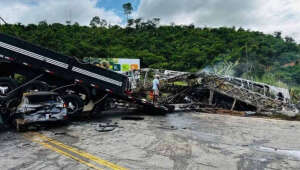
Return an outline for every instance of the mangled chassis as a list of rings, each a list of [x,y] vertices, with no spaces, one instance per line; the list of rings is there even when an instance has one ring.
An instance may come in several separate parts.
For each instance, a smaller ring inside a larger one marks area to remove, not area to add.
[[[258,112],[263,111],[268,111],[283,110],[283,109],[292,111],[295,109],[292,105],[288,103],[283,100],[275,99],[249,89],[245,88],[245,87],[234,84],[224,77],[219,76],[212,74],[207,74],[203,73],[198,75],[198,83],[205,88],[206,88],[212,91],[212,96],[214,92],[221,93],[221,94],[234,98],[234,102],[232,107],[233,109],[236,101],[237,100],[238,100],[253,106],[256,107]],[[210,100],[212,97],[211,95]]]
[[[156,74],[160,74],[162,78],[160,81],[161,83],[161,90],[171,94],[165,97],[161,97],[160,102],[167,104],[181,104],[181,107],[185,110],[203,107],[214,107],[214,98],[220,94],[233,100],[226,101],[230,103],[230,110],[235,110],[236,106],[242,103],[247,108],[258,113],[265,112],[289,112],[293,115],[299,112],[297,108],[290,101],[289,93],[287,89],[280,88],[261,83],[239,78],[226,76],[222,76],[210,73],[202,72],[195,74],[184,72],[165,71],[159,70],[153,70]],[[196,97],[189,94],[193,93],[197,93],[197,89],[207,89],[209,92],[206,103],[200,102],[201,95]],[[144,82],[141,88],[151,90],[151,82]],[[181,81],[186,83],[185,87],[173,85],[177,81]],[[169,77],[167,73],[172,73]],[[185,101],[186,97],[190,101]],[[145,73],[148,74],[149,70]],[[143,76],[147,78],[147,75]]]

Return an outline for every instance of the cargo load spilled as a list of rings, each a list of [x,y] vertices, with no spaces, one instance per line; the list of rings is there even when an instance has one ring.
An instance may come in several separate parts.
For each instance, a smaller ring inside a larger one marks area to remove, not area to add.
[[[246,113],[272,114],[276,113],[285,115],[291,117],[293,117],[299,114],[299,109],[296,105],[292,103],[288,89],[272,86],[267,84],[230,76],[224,76],[206,72],[192,73],[167,70],[149,69],[143,69],[137,72],[142,78],[138,82],[134,82],[134,84],[138,84],[135,90],[137,96],[144,92],[145,96],[151,89],[150,77],[157,74],[160,75],[161,89],[165,94],[160,97],[160,102],[166,104],[173,104],[181,108],[181,110],[198,109],[207,107],[210,108],[215,108],[248,112]]]

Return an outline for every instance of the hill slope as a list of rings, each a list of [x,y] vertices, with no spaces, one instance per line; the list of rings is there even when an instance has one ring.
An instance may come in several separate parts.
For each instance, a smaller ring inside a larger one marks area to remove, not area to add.
[[[131,27],[123,28],[118,26],[100,27],[92,26],[94,27],[81,26],[78,24],[71,25],[53,24],[48,24],[44,21],[36,25],[32,24],[25,26],[20,24],[14,25],[4,25],[0,26],[0,32],[10,34],[65,54],[81,58],[86,57],[107,57],[130,58],[140,58],[142,62],[142,67],[149,67],[187,71],[197,71],[209,65],[214,65],[221,62],[240,62],[235,68],[234,76],[252,78],[259,81],[264,81],[272,75],[275,81],[279,80],[290,85],[300,85],[300,70],[299,61],[294,67],[282,67],[283,65],[300,59],[300,47],[292,38],[288,37],[282,38],[280,32],[274,33],[274,35],[267,35],[260,32],[255,32],[238,28],[197,28],[192,25],[188,26],[163,26],[157,27],[155,24],[147,22],[140,22]]]

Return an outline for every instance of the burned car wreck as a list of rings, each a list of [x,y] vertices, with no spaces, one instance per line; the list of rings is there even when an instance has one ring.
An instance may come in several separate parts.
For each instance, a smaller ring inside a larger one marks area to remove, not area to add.
[[[23,95],[21,103],[18,105],[15,112],[11,114],[12,119],[17,131],[21,131],[25,130],[28,125],[45,123],[50,122],[62,122],[66,120],[67,118],[67,109],[66,105],[63,100],[59,95],[58,93],[52,92],[29,92],[31,93],[26,93]]]

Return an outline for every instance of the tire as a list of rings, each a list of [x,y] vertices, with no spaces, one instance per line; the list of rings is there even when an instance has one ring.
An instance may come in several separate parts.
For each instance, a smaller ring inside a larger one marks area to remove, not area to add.
[[[35,91],[49,91],[49,85],[47,83],[40,81],[34,81],[30,83],[24,87],[23,88],[23,94],[24,92]]]
[[[91,93],[90,89],[87,87],[83,85],[75,85],[75,86],[63,88],[55,91],[61,94],[73,94],[79,96],[84,103],[84,104],[88,104],[90,102],[92,94]],[[86,97],[84,98],[82,98],[80,94],[82,94]]]
[[[63,99],[67,106],[68,113],[67,113],[70,117],[79,115],[83,110],[84,105],[84,101],[77,95],[73,94],[68,94],[70,95],[66,95],[62,96]]]
[[[84,104],[88,104],[91,98],[91,93],[88,87],[82,85],[78,85],[76,86],[75,86],[73,90],[79,95],[79,94],[83,94],[85,95],[85,99],[80,98],[83,100]]]
[[[14,89],[18,87],[18,83],[13,79],[6,77],[0,77],[0,86],[4,86],[8,87],[8,89],[7,93],[8,93]],[[11,97],[17,97],[18,93],[19,94],[18,90],[10,94]]]

